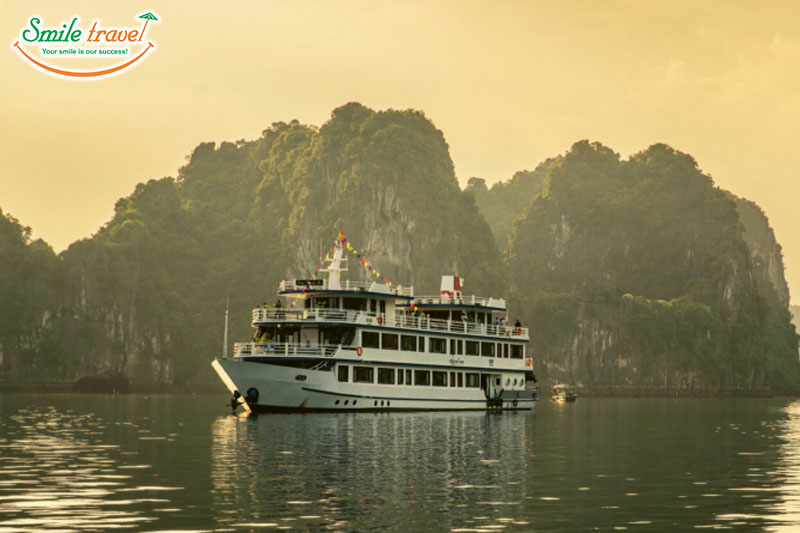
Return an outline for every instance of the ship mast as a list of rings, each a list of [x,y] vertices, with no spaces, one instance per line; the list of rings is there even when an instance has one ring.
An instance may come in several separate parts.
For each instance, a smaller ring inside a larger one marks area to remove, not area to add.
[[[226,299],[225,323],[224,333],[223,348],[223,359],[227,359],[228,343],[228,327],[229,305],[229,296],[227,296]]]
[[[344,240],[342,232],[340,231],[339,237],[336,241],[334,247],[334,252],[332,257],[326,257],[326,261],[330,262],[329,267],[321,271],[329,273],[328,284],[328,289],[333,290],[341,290],[341,272],[348,270],[346,266],[347,258],[344,257]]]

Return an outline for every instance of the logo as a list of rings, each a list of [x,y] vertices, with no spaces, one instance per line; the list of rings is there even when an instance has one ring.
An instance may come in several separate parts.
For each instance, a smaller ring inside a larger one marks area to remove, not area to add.
[[[89,26],[82,26],[79,16],[75,15],[57,26],[48,26],[40,16],[31,16],[12,46],[18,53],[22,59],[28,62],[35,68],[53,76],[76,79],[88,79],[112,76],[131,68],[137,64],[155,47],[155,43],[147,37],[149,23],[158,23],[159,19],[151,11],[134,17],[139,22],[139,26],[127,27],[116,27],[104,26],[100,20],[93,20]]]

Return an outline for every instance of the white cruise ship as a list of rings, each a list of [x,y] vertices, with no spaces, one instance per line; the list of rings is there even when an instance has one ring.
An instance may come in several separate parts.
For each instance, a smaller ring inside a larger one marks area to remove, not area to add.
[[[233,396],[232,405],[252,412],[531,409],[538,395],[531,382],[535,382],[532,357],[525,351],[530,332],[517,322],[509,324],[505,300],[461,295],[462,280],[456,276],[443,276],[439,295],[417,297],[412,288],[380,282],[350,282],[340,278],[347,265],[346,252],[354,250],[341,233],[326,260],[328,266],[317,270],[328,277],[280,282],[279,299],[273,307],[261,306],[252,312],[253,340],[235,343],[233,358],[217,358],[211,364]]]

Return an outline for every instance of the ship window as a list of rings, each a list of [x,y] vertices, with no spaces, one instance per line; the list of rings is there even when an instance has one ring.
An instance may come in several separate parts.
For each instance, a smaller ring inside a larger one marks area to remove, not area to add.
[[[450,372],[450,377],[449,386],[452,387],[456,387],[456,372]]]
[[[362,331],[362,346],[366,348],[379,348],[379,335],[377,332],[369,331]]]
[[[412,372],[410,369],[406,369],[408,370],[405,370],[405,384],[408,385],[412,385]]]
[[[476,341],[465,341],[465,351],[466,355],[479,355],[479,343]]]
[[[523,357],[523,346],[521,345],[513,344],[515,345],[511,345],[511,358],[520,359],[524,358]]]
[[[481,355],[483,356],[490,357],[494,356],[494,343],[490,343],[485,342],[481,343]]]
[[[418,340],[418,351],[423,352],[425,351],[425,337],[421,336],[420,336]]]
[[[346,311],[347,310],[365,311],[367,306],[367,300],[362,298],[343,297],[342,301],[343,307]]]
[[[463,355],[463,340],[450,339],[450,354],[457,355]]]
[[[394,334],[382,333],[382,348],[387,349],[398,350],[398,335]]]
[[[395,384],[395,370],[388,368],[378,368],[378,384]]]
[[[386,311],[386,304],[385,300],[380,300],[379,304],[380,308],[380,313],[381,315],[385,315]]]
[[[431,337],[429,340],[429,351],[432,353],[446,354],[447,352],[446,339]]]
[[[368,367],[354,366],[353,381],[355,382],[370,383],[374,383],[374,370],[372,367]]]
[[[406,351],[417,351],[417,337],[412,335],[401,335],[401,350]]]
[[[330,297],[326,298],[314,298],[314,307],[324,309],[333,309],[331,310],[339,309],[339,297]]]
[[[433,386],[446,387],[447,385],[447,372],[437,371],[433,371]]]
[[[479,373],[466,373],[466,386],[470,388],[479,388],[480,384]]]
[[[463,373],[459,372],[457,375],[457,385],[460,389],[461,388],[464,386],[463,377]]]
[[[430,372],[426,370],[414,370],[414,381],[415,385],[421,385],[430,386]]]
[[[508,358],[509,356],[509,345],[507,344],[502,344],[503,350],[503,356],[504,358]]]
[[[345,365],[339,365],[338,368],[338,381],[341,382],[348,382],[349,380],[349,366]]]

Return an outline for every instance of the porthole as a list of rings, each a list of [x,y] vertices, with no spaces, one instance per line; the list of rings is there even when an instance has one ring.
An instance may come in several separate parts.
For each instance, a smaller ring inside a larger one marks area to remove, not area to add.
[[[377,400],[374,401],[374,406],[377,406],[378,404]]]
[[[383,408],[384,404],[384,401],[381,401],[381,405]]]
[[[387,407],[390,406],[390,401],[387,400]]]
[[[353,400],[353,405],[356,405],[357,401],[358,400]]]
[[[350,400],[345,400],[344,403],[344,405],[348,405],[349,401]]]
[[[335,402],[335,405],[339,405],[340,401],[340,400],[337,399]]]
[[[298,375],[294,378],[298,381],[305,381],[307,378],[307,376],[303,375]]]

